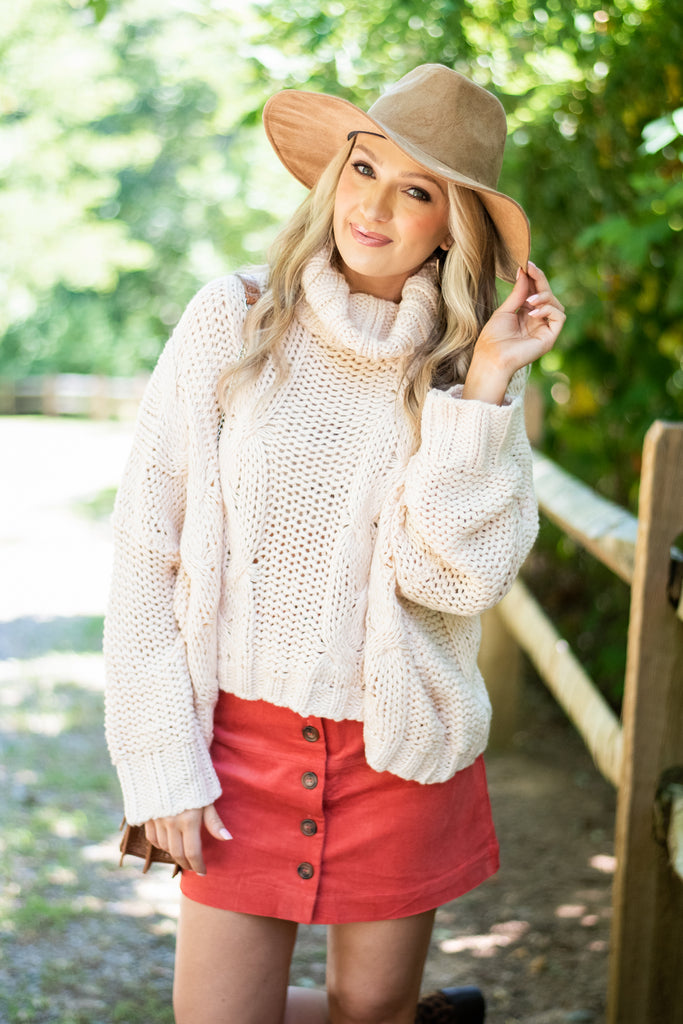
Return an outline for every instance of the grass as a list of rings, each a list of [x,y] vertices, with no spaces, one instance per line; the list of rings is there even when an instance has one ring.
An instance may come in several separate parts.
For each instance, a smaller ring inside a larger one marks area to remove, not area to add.
[[[90,498],[86,500],[82,500],[74,503],[74,510],[89,519],[97,521],[106,520],[110,515],[113,509],[117,488],[115,487],[108,487],[102,489]]]

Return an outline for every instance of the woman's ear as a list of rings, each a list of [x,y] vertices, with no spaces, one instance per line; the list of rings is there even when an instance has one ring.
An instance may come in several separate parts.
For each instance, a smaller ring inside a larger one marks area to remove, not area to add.
[[[442,242],[439,247],[444,253],[448,251],[453,243],[453,238],[449,233]]]

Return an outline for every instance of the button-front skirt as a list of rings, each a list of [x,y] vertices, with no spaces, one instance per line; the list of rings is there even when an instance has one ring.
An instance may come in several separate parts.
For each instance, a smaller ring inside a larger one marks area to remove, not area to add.
[[[425,785],[372,770],[365,761],[361,722],[304,717],[263,701],[246,701],[222,692],[215,713],[212,759],[223,788],[216,808],[234,839],[220,842],[204,833],[205,878],[184,871],[180,888],[192,900],[219,908],[307,923],[338,923],[399,918],[432,909],[474,888],[498,869],[498,854],[482,758],[444,783]]]

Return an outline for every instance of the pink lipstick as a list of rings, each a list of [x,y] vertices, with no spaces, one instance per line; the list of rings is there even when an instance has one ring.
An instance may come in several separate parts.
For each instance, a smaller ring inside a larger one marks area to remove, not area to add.
[[[356,224],[350,222],[350,229],[353,239],[362,244],[371,247],[380,247],[391,243],[392,239],[381,234],[367,231]]]

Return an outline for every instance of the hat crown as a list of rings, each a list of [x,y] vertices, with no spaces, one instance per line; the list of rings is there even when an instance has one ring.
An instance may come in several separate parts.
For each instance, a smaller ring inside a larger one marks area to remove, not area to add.
[[[421,65],[403,77],[370,107],[367,114],[390,132],[391,136],[421,163],[426,157],[435,170],[441,165],[445,173],[454,172],[495,190],[502,165],[507,130],[506,117],[501,103],[490,93],[455,71],[442,65]]]

